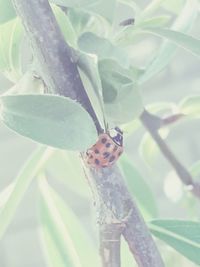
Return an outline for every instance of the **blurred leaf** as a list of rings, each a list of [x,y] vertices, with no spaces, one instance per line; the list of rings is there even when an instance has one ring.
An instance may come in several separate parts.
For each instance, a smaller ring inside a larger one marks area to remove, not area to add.
[[[118,0],[118,2],[123,4],[127,6],[132,8],[136,13],[136,14],[140,12],[141,9],[140,8],[134,1],[130,0]]]
[[[129,57],[127,52],[121,48],[112,44],[109,40],[100,37],[90,32],[86,32],[81,35],[78,41],[78,45],[81,50],[87,53],[93,54],[97,55],[99,60],[107,59],[111,59],[115,60],[121,65],[125,67],[129,67]]]
[[[160,49],[153,60],[149,63],[146,69],[146,71],[140,79],[139,82],[142,83],[146,81],[151,78],[167,66],[171,60],[174,56],[177,50],[177,46],[169,41],[165,41],[162,45]],[[185,5],[184,7],[175,21],[171,29],[174,30],[182,32],[188,32],[192,26],[194,22],[197,15],[198,9],[198,2],[195,0],[187,0]]]
[[[143,137],[140,144],[139,151],[140,154],[143,159],[148,166],[152,167],[156,159],[159,154],[160,150],[158,146],[152,137],[148,132],[146,132]],[[160,136],[164,139],[168,136],[169,132],[169,129],[166,127],[159,130],[159,132]]]
[[[122,68],[120,66],[120,70],[118,70],[118,67],[112,69],[113,64],[109,64],[109,61],[100,61],[99,64],[99,70],[101,78],[103,91],[103,96],[105,105],[105,109],[108,119],[116,124],[127,123],[125,122],[131,121],[136,118],[142,113],[143,107],[142,100],[136,86],[129,77],[124,75]]]
[[[88,113],[84,110],[80,104],[68,98],[54,95],[18,95],[16,96],[3,96],[0,98],[2,106],[1,109],[1,119],[8,127],[20,134],[43,144],[63,149],[76,150],[85,150],[91,145],[95,143],[97,135],[94,124]]]
[[[70,46],[75,47],[76,47],[77,39],[76,34],[71,23],[69,19],[65,14],[59,7],[55,6],[54,5],[53,10],[55,15],[58,23],[66,41]]]
[[[181,101],[179,105],[180,111],[182,113],[186,115],[189,115],[193,117],[197,117],[197,119],[200,115],[200,96],[196,95],[197,96],[189,96],[185,98]]]
[[[99,1],[94,3],[91,5],[87,7],[85,7],[86,10],[97,14],[107,19],[108,21],[112,22],[114,18],[116,7],[116,0],[99,0]]]
[[[151,190],[139,172],[130,160],[126,155],[124,155],[120,158],[119,163],[121,168],[124,174],[128,187],[129,190],[133,196],[137,199],[139,204],[147,211],[147,213],[154,217],[157,215],[157,206],[155,200],[155,199]]]
[[[42,197],[40,204],[40,215],[42,223],[42,228],[44,228],[45,233],[47,233],[50,238],[53,245],[57,247],[57,253],[56,261],[58,258],[61,263],[65,263],[65,266],[76,267],[81,267],[82,265],[80,259],[76,250],[74,246],[74,243],[65,224],[62,219],[62,217],[50,193],[49,185],[43,176],[40,176],[39,185],[40,190]],[[46,250],[49,253],[46,255],[50,255],[51,247],[48,246],[48,243],[45,242]],[[48,240],[43,240],[46,241]]]
[[[5,205],[11,194],[14,188],[15,184],[13,181],[12,183],[11,183],[5,188],[0,192],[0,215],[1,213],[1,208]]]
[[[95,3],[101,1],[99,0],[51,0],[51,2],[57,5],[63,6],[66,7],[74,7],[78,8],[79,7],[83,7],[89,5],[93,5]]]
[[[18,17],[4,24],[0,25],[0,55],[1,53],[0,62],[0,69],[7,77],[13,81],[17,81],[20,78],[21,74],[21,61],[20,63],[21,58],[20,53],[21,43],[24,31],[21,22]]]
[[[8,187],[6,192],[6,201],[2,207],[1,205],[0,214],[0,238],[3,235],[10,223],[12,219],[13,218],[18,206],[31,182],[38,173],[43,167],[47,161],[51,154],[49,149],[48,151],[45,147],[39,147],[30,157],[27,161],[14,182],[14,184]],[[5,194],[4,194],[0,196],[4,198],[5,198]]]
[[[122,267],[137,267],[137,265],[134,260],[134,258],[131,252],[130,251],[130,250],[127,243],[122,236],[121,241],[121,259]]]
[[[102,36],[107,36],[107,35],[110,30],[110,25],[108,21],[104,18],[94,13],[90,13],[90,12],[83,9],[76,9],[70,8],[67,14],[70,21],[73,26],[74,31],[76,32],[77,36],[79,36],[84,32],[93,32],[98,35],[104,37]]]
[[[66,151],[68,152],[58,150],[53,155],[49,161],[46,167],[48,171],[54,178],[58,179],[63,183],[71,190],[79,195],[84,196],[82,197],[90,198],[91,196],[91,192],[84,172],[83,167],[79,153],[70,151]]]
[[[104,108],[103,101],[102,88],[101,81],[99,73],[97,61],[97,57],[92,55],[86,54],[83,51],[79,56],[77,62],[79,69],[80,67],[79,72],[86,91],[91,103],[94,108],[95,106],[95,110],[98,120],[99,120],[101,125],[105,124],[104,123]]]
[[[16,14],[12,4],[12,1],[10,0],[0,0],[0,24],[4,23],[14,18],[15,16],[16,18]]]
[[[139,153],[147,165],[152,167],[153,163],[154,161],[155,163],[155,159],[159,152],[159,149],[157,145],[148,132],[146,132],[142,138],[139,149]]]
[[[161,5],[165,0],[152,0],[142,11],[137,18],[137,21],[141,22],[142,21],[153,14]]]
[[[179,46],[185,49],[195,55],[199,57],[200,55],[200,40],[193,37],[180,32],[162,28],[158,29],[159,28],[147,28],[146,30],[161,37],[166,38],[175,43]]]
[[[165,9],[171,12],[176,13],[176,14],[180,12],[185,2],[185,0],[175,0],[177,1],[171,0],[166,0],[168,1],[164,1],[162,5]]]
[[[149,227],[152,233],[158,238],[162,240],[186,257],[196,264],[200,265],[200,256],[199,258],[200,250],[200,223],[198,222],[187,221],[171,220],[154,220],[150,222]]]
[[[199,160],[193,164],[190,168],[189,170],[193,178],[199,178],[200,174],[200,160]]]
[[[163,16],[159,16],[153,17],[149,19],[141,21],[142,22],[137,23],[137,22],[136,20],[135,26],[143,28],[144,27],[162,27],[166,25],[169,21],[170,20],[170,16],[164,15]]]
[[[81,266],[100,266],[98,252],[87,233],[82,224],[80,220],[73,212],[63,201],[59,196],[48,184],[44,177],[40,177],[39,183],[41,192],[43,199],[43,204],[41,208],[41,216],[43,224],[44,229],[48,231],[51,238],[57,247],[61,258],[62,257],[65,263],[69,262],[69,258],[73,257],[72,260],[76,262],[77,255],[80,262],[81,262]],[[48,246],[47,242],[44,246]],[[69,265],[70,267],[73,265]],[[90,257],[87,256],[90,255]]]
[[[30,72],[29,70],[25,73],[24,73],[20,80],[12,87],[7,90],[4,95],[10,95],[27,94],[40,94],[44,92],[44,84],[42,80],[34,77],[34,74],[32,70]]]
[[[138,119],[134,119],[136,120],[133,120],[128,123],[120,125],[120,127],[122,130],[126,135],[127,136],[128,136],[132,134],[142,126],[141,121]]]

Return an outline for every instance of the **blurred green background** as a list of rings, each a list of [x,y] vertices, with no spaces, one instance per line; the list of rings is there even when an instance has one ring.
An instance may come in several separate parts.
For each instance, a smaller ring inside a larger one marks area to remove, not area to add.
[[[125,133],[125,150],[130,158],[141,174],[153,193],[158,211],[155,218],[172,218],[190,220],[200,220],[200,204],[181,183],[176,174],[146,132],[141,126],[137,131],[130,133]],[[40,195],[39,195],[37,179],[34,178],[18,208],[10,225],[0,241],[0,267],[40,267],[57,266],[49,263],[44,239],[40,220],[38,215],[39,211]],[[171,106],[176,110],[179,103],[187,96],[200,95],[200,60],[180,47],[173,58],[164,70],[142,85],[140,90],[144,105],[151,109],[161,104],[162,108],[166,103],[167,108],[158,113],[165,116],[171,114]],[[70,167],[77,160],[72,152],[72,160],[69,156],[66,165],[59,162],[59,154],[47,171],[48,180],[51,185],[73,211],[88,233],[97,256],[98,252],[98,230],[96,224],[96,217],[92,194],[81,169],[74,174]],[[34,142],[13,132],[1,123],[0,128],[0,192],[13,182],[24,163],[38,145]],[[200,125],[199,118],[177,122],[171,126],[169,131],[166,130],[167,143],[181,162],[189,169],[200,159],[200,143],[199,139]],[[146,35],[137,40],[133,46],[127,48],[135,65],[142,68],[147,64],[161,44],[160,38]],[[197,266],[157,239],[157,244],[168,267],[192,267]],[[122,248],[122,266],[128,267],[135,266],[127,247],[123,241]],[[116,16],[116,24],[125,18],[132,16],[132,11],[119,4]],[[189,34],[200,39],[200,18],[198,9],[198,15]],[[175,9],[176,4],[167,0],[168,8],[161,12],[176,17],[180,8]],[[13,84],[1,74],[0,79],[0,91],[5,93]],[[91,253],[86,246],[82,246],[82,252],[89,261]],[[142,9],[152,1],[136,1]],[[140,206],[146,220],[153,218]],[[175,1],[181,5],[183,1]],[[74,232],[78,228],[74,225]],[[82,239],[82,235],[76,238]],[[157,15],[161,14],[159,9]]]

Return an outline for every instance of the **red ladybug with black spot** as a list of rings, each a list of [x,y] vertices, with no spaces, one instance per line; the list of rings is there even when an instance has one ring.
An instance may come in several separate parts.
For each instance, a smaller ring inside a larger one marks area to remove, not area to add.
[[[88,149],[85,155],[85,161],[88,166],[95,169],[104,168],[111,166],[115,163],[123,152],[123,132],[117,127],[116,127],[107,133],[100,134],[99,137],[98,141],[92,147]]]

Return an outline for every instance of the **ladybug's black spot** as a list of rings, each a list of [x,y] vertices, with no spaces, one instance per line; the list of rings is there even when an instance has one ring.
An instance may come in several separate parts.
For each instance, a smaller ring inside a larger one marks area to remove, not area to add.
[[[115,160],[115,156],[111,156],[109,160],[109,162],[113,162]]]
[[[104,158],[108,158],[110,155],[110,153],[108,152],[104,152],[103,154]]]
[[[101,141],[104,145],[105,144],[107,140],[106,138],[102,138]]]
[[[96,149],[93,151],[97,154],[99,154],[99,150],[97,149]]]
[[[114,146],[113,152],[117,151],[118,146],[116,144],[115,147]]]
[[[100,164],[100,161],[97,159],[95,159],[95,164],[98,165]]]
[[[108,149],[111,145],[111,143],[106,143],[107,144],[105,145]]]

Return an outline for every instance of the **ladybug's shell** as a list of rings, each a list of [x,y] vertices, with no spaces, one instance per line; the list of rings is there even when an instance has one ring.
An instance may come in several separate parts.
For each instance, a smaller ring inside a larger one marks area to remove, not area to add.
[[[123,151],[123,147],[116,144],[113,140],[108,134],[104,133],[104,134],[99,135],[99,138],[96,144],[91,147],[91,148],[87,150],[85,157],[85,161],[88,166],[89,164],[89,167],[98,169],[99,168],[103,168],[108,167],[114,164],[122,153]]]

